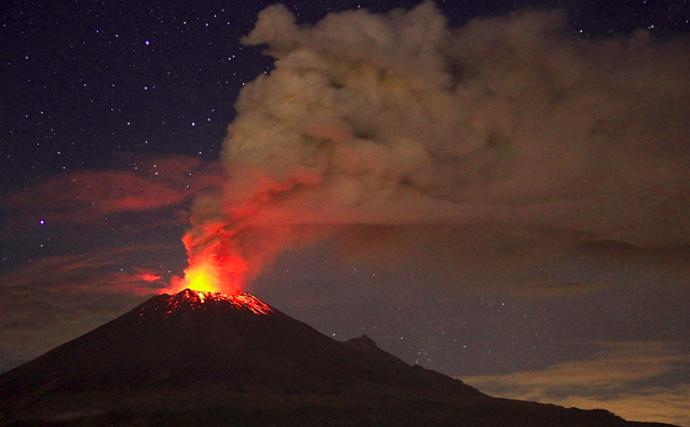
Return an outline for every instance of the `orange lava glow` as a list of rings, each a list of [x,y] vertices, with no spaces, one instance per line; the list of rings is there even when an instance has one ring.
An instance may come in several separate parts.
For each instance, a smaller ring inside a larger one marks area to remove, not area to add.
[[[187,233],[183,238],[183,242],[188,253],[188,266],[184,272],[184,278],[173,282],[173,288],[178,292],[187,288],[195,291],[206,292],[222,292],[232,295],[238,295],[244,289],[248,267],[245,260],[232,244],[232,240],[218,227],[208,226],[200,238]]]
[[[246,292],[242,292],[236,295],[229,295],[218,292],[209,292],[186,289],[171,297],[168,304],[168,310],[164,313],[169,317],[183,306],[188,306],[194,310],[206,308],[208,304],[225,304],[234,309],[245,310],[258,315],[266,315],[272,312],[271,307],[253,295]]]
[[[190,265],[185,271],[184,285],[185,287],[195,291],[210,292],[220,292],[220,279],[218,270],[210,261],[205,263],[199,263],[195,265]]]

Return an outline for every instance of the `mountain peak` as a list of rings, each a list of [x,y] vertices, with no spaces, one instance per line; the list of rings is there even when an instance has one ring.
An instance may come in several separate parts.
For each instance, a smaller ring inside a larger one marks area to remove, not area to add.
[[[347,343],[354,346],[358,346],[364,348],[379,349],[379,348],[375,341],[367,335],[364,334],[359,337],[348,340]]]
[[[132,310],[84,335],[0,376],[0,424],[20,425],[57,422],[96,425],[192,425],[443,425],[447,426],[464,425],[501,426],[517,424],[532,427],[552,426],[642,426],[646,424],[632,424],[604,411],[586,411],[489,397],[460,381],[430,370],[410,365],[377,347],[371,338],[364,336],[345,342],[336,341],[245,292],[233,295],[185,289],[175,294],[156,295]]]
[[[187,288],[175,294],[163,294],[157,297],[151,299],[149,304],[144,304],[138,308],[138,313],[141,318],[151,311],[163,312],[165,316],[171,316],[182,310],[206,310],[210,308],[221,308],[245,311],[257,315],[268,315],[273,311],[271,307],[257,297],[247,292],[243,292],[233,295],[218,292],[200,291]]]

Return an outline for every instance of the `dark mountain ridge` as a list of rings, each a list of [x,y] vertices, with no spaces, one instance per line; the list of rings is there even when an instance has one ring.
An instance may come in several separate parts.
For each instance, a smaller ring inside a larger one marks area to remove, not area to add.
[[[98,328],[0,376],[0,425],[51,424],[91,425],[403,425],[536,426],[610,426],[655,425],[628,422],[603,410],[589,411],[489,397],[460,381],[418,366],[411,366],[378,348],[373,340],[365,336],[344,342],[335,341],[246,293],[234,296],[185,290],[177,294],[153,297],[129,312]]]

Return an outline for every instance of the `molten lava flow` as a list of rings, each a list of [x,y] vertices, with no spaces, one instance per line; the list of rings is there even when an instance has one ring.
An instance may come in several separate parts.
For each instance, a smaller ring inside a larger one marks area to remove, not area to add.
[[[194,310],[207,308],[211,305],[220,306],[227,303],[227,307],[234,309],[245,310],[258,315],[266,315],[272,312],[271,307],[253,295],[246,292],[242,292],[236,295],[229,295],[218,292],[214,292],[198,291],[190,289],[186,289],[176,294],[171,296],[168,302],[168,308],[165,312],[166,316],[170,316],[183,307],[188,307]]]

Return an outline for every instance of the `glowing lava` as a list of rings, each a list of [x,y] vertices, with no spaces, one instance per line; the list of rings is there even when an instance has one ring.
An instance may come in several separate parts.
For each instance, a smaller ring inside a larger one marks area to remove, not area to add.
[[[173,287],[178,291],[189,288],[196,291],[211,292],[223,292],[234,295],[242,292],[245,284],[248,268],[247,263],[235,245],[231,235],[216,226],[208,225],[199,236],[189,233],[185,234],[182,239],[188,254],[188,262],[189,266],[185,269],[184,278],[173,283]]]
[[[191,265],[185,271],[184,286],[189,289],[203,293],[219,292],[221,290],[220,283],[219,271],[213,263],[208,262]]]
[[[205,309],[211,306],[221,306],[225,303],[229,308],[249,311],[258,315],[266,315],[272,312],[271,307],[253,295],[246,292],[242,292],[236,295],[229,295],[218,292],[214,292],[198,291],[190,289],[186,289],[176,294],[171,296],[168,301],[168,308],[165,314],[170,316],[183,307],[188,307],[194,310]]]

